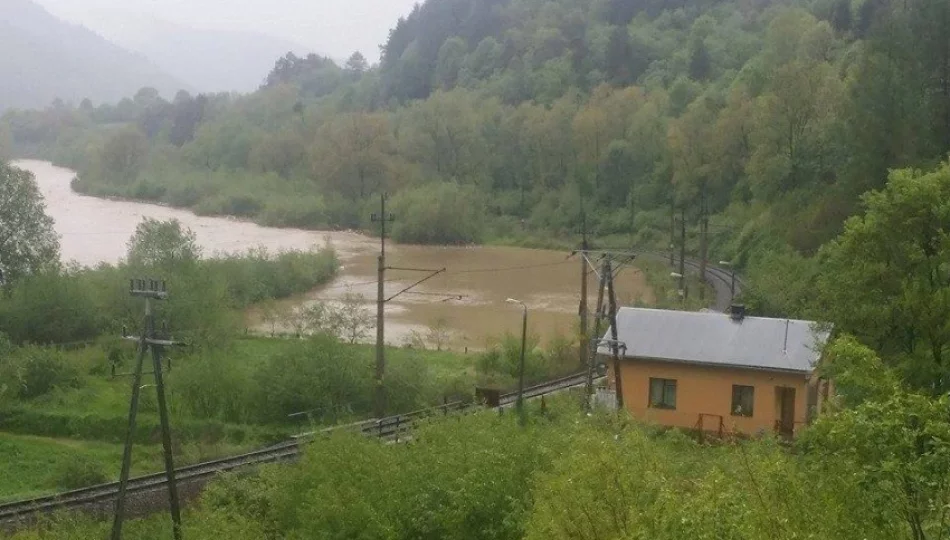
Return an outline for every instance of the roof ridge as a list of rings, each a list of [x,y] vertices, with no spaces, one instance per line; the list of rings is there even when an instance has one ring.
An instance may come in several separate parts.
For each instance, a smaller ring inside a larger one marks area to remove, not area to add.
[[[676,310],[657,308],[649,308],[630,306],[623,306],[618,310],[618,314],[624,311],[651,312],[677,314],[688,316],[707,316],[711,317],[716,316],[726,316],[728,319],[728,313],[717,311],[696,311]],[[783,322],[813,324],[822,324],[822,322],[803,319],[799,319],[787,317],[770,317],[750,315],[746,315],[743,320],[754,320]]]

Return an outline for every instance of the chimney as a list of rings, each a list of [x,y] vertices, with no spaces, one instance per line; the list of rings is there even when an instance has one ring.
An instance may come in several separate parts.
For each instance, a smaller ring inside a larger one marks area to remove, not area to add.
[[[745,317],[746,313],[746,307],[742,304],[734,304],[730,306],[729,314],[732,320],[736,322],[742,322]]]

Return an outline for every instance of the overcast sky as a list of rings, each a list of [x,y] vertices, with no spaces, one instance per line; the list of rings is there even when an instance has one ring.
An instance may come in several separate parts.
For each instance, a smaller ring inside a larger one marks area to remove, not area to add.
[[[372,63],[378,59],[378,46],[385,41],[389,30],[400,16],[408,14],[417,0],[35,0],[56,16],[72,22],[82,24],[118,42],[131,30],[123,24],[148,17],[196,28],[251,31],[268,34],[297,42],[318,52],[339,59],[344,59],[355,50],[360,50]]]

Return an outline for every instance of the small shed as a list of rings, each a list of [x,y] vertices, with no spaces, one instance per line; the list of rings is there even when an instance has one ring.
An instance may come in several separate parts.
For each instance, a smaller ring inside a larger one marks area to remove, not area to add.
[[[812,321],[746,316],[743,306],[734,306],[728,313],[679,311],[622,307],[617,313],[618,339],[625,347],[620,350],[620,375],[624,404],[634,416],[663,425],[707,431],[753,433],[773,430],[790,437],[817,412],[830,391],[830,382],[815,377],[815,371],[832,329]],[[597,352],[612,366],[608,373],[608,385],[615,388],[612,349],[602,345]],[[612,333],[609,328],[603,339],[610,340]]]

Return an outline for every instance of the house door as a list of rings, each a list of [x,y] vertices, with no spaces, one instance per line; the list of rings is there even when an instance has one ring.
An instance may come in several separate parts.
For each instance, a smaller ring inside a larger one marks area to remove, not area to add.
[[[783,436],[792,436],[794,432],[796,389],[787,387],[776,387],[776,404],[777,412],[776,431]]]

